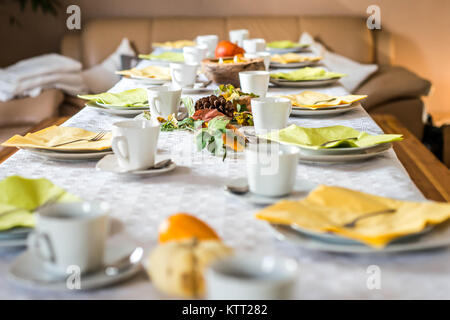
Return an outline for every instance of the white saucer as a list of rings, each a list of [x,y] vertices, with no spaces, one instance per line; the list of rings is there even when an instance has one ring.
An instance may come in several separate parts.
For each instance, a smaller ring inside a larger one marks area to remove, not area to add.
[[[96,165],[96,169],[100,171],[110,172],[118,174],[133,176],[154,176],[169,172],[176,168],[176,164],[172,162],[169,166],[161,169],[140,170],[130,171],[126,171],[120,167],[114,154],[106,156],[99,161]],[[163,160],[162,158],[157,157],[156,162]]]
[[[75,160],[94,160],[99,159],[105,156],[105,155],[112,154],[111,150],[92,152],[58,152],[53,150],[37,149],[25,148],[26,151],[43,158],[54,160],[72,161]]]
[[[314,109],[303,108],[299,108],[293,107],[292,110],[291,115],[298,116],[313,116],[334,115],[341,114],[346,112],[351,111],[359,107],[359,104],[346,104],[348,105],[343,105],[335,107],[329,107]]]
[[[336,78],[320,80],[312,80],[296,81],[292,81],[280,79],[276,79],[271,77],[270,79],[270,83],[280,87],[315,87],[326,86],[331,85],[337,83],[340,79],[341,78]]]
[[[317,184],[306,180],[297,180],[294,186],[294,191],[289,195],[278,197],[271,197],[259,195],[249,192],[240,195],[232,193],[228,190],[227,192],[234,196],[252,204],[259,205],[271,205],[283,199],[299,200],[306,197],[311,191],[317,187]],[[247,178],[239,178],[230,180],[227,184],[235,184],[241,186],[247,183]]]
[[[68,289],[66,285],[66,279],[50,274],[44,266],[41,261],[28,251],[26,251],[15,259],[12,263],[8,272],[8,279],[19,285],[29,288],[57,291],[79,291]],[[113,284],[127,279],[136,274],[141,268],[141,264],[137,263],[122,271],[115,275],[106,275],[104,269],[84,275],[80,275],[81,286],[81,290],[89,290]],[[129,240],[122,237],[115,237],[107,241],[104,261],[106,265],[110,265],[118,261],[123,257],[129,254],[135,249],[136,245]]]

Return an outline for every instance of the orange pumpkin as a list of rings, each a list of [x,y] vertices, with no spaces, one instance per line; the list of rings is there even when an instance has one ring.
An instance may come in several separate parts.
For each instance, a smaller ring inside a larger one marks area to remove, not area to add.
[[[199,240],[220,240],[219,236],[216,233],[211,227],[201,220],[189,214],[183,213],[179,213],[169,217],[162,222],[159,228],[159,242],[162,243],[170,241],[177,240],[192,238],[196,238]]]
[[[232,57],[236,55],[240,55],[244,54],[245,50],[233,43],[228,41],[220,41],[217,46],[215,50],[215,54],[216,58],[225,57]]]

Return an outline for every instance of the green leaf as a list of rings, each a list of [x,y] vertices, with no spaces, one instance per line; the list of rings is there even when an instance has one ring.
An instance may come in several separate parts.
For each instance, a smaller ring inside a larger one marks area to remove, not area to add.
[[[230,121],[227,117],[221,116],[219,116],[212,119],[208,122],[208,132],[212,134],[213,136],[215,131],[220,131],[221,133],[225,132],[226,128],[226,127]]]

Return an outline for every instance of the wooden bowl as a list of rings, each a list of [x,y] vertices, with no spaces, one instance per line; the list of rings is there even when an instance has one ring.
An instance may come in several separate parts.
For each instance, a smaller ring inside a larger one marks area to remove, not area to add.
[[[236,87],[240,87],[239,72],[248,71],[265,70],[264,59],[260,58],[251,59],[247,58],[241,58],[244,62],[230,63],[218,63],[219,59],[206,59],[202,61],[202,67],[203,71],[209,80],[211,80],[217,84],[230,84]],[[234,59],[231,57],[226,57],[228,58],[223,58],[224,60],[229,59]]]

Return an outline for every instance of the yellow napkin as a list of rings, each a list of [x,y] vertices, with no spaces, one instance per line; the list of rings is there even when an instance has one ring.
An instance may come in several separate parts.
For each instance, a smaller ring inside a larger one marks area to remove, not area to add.
[[[7,230],[16,227],[33,227],[35,222],[32,210],[42,205],[48,201],[56,197],[58,202],[64,202],[79,201],[77,197],[68,193],[48,180],[43,178],[39,179],[28,179],[18,176],[11,176],[0,181],[0,231]],[[3,213],[21,208],[17,211],[2,215]]]
[[[283,200],[258,212],[255,217],[269,222],[278,224],[297,225],[302,228],[318,233],[332,232],[338,235],[360,241],[375,248],[382,248],[396,238],[420,232],[428,225],[435,225],[443,222],[450,218],[450,204],[434,202],[414,202],[402,201],[363,193],[344,188],[321,185],[311,192],[307,198],[299,201],[293,201]],[[344,228],[343,225],[362,215],[388,209],[395,209],[396,213],[375,216],[360,220],[354,228]]]
[[[315,62],[319,61],[323,58],[319,56],[312,57],[310,56],[301,55],[296,53],[288,53],[284,54],[276,54],[271,57],[271,61],[274,62],[278,63],[283,64],[293,63],[310,61],[311,62]]]
[[[147,54],[149,55],[143,54],[139,54],[139,58],[143,59],[152,60],[156,60],[174,62],[184,62],[184,57],[183,53],[179,52],[175,52],[167,51],[159,54]]]
[[[324,107],[337,106],[345,104],[348,104],[365,99],[368,95],[357,95],[335,96],[326,94],[313,91],[304,91],[298,94],[284,95],[280,95],[280,97],[288,98],[292,103],[293,106],[314,109],[316,109]]]
[[[176,41],[159,42],[155,42],[151,45],[155,48],[159,47],[163,48],[174,49],[180,49],[184,47],[190,46],[194,46],[197,44],[193,41],[189,40],[178,40]]]
[[[80,128],[68,127],[52,126],[45,129],[33,133],[29,133],[24,136],[16,135],[11,138],[1,145],[7,147],[30,148],[45,149],[50,150],[73,151],[82,151],[103,150],[111,148],[111,133],[107,133],[100,141],[84,141],[76,142],[55,148],[50,146],[66,142],[82,139],[92,139],[97,133],[88,131]]]
[[[158,79],[165,80],[171,80],[170,69],[165,67],[155,66],[149,66],[147,67],[142,69],[138,69],[134,68],[128,70],[116,71],[116,74],[127,76],[138,76],[142,77]]]

